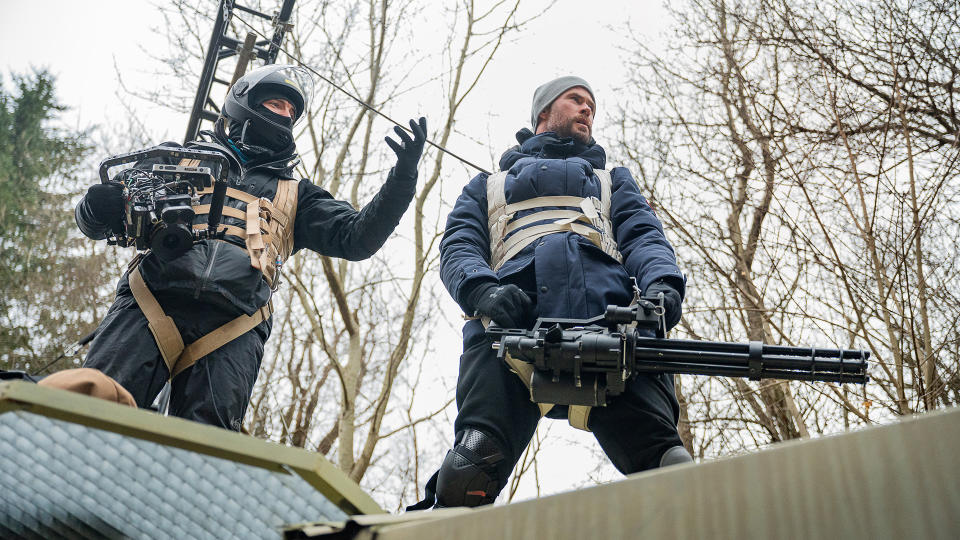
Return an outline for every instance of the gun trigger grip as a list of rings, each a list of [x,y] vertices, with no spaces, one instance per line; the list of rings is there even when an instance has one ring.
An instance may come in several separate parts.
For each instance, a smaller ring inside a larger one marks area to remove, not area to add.
[[[547,330],[544,336],[544,341],[550,343],[558,343],[562,341],[563,331],[559,324],[556,324]]]

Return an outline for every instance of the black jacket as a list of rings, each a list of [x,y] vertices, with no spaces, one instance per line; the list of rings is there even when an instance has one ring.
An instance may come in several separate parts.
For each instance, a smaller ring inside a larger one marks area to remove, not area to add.
[[[416,178],[398,178],[391,168],[386,182],[370,202],[357,212],[349,202],[334,199],[330,193],[305,179],[299,181],[297,210],[294,225],[294,253],[305,248],[324,255],[352,260],[367,259],[379,250],[397,225],[415,192]],[[165,261],[151,253],[145,257],[140,266],[144,279],[161,303],[167,298],[177,302],[192,301],[250,314],[266,304],[270,296],[270,290],[260,271],[252,267],[242,239],[227,236],[228,242],[206,241],[196,242],[187,253],[171,261]],[[216,142],[189,142],[187,148],[219,151],[227,156],[231,163],[228,179],[231,187],[272,200],[280,178],[290,178],[291,169],[287,160],[244,167],[233,152]],[[110,227],[94,219],[85,198],[78,203],[75,213],[78,226],[85,235],[93,239],[105,239],[110,233]],[[117,295],[131,295],[125,274],[118,284]],[[224,215],[223,223],[244,227],[242,221]],[[243,204],[228,198],[228,204],[239,207]],[[198,223],[205,223],[207,215],[197,217]],[[137,167],[147,167],[152,163],[138,163]],[[207,195],[201,203],[208,203],[211,196]],[[180,147],[177,143],[163,143]]]

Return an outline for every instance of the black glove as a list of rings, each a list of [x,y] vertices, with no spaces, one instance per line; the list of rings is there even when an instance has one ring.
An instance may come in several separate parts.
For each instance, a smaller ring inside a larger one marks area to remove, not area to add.
[[[477,314],[489,317],[498,325],[504,328],[519,328],[528,319],[532,306],[532,301],[520,288],[512,284],[505,285],[493,284],[484,284],[472,293],[471,302],[476,308]]]
[[[664,301],[666,329],[668,331],[674,327],[680,320],[682,311],[681,308],[682,299],[679,292],[672,286],[661,279],[647,287],[644,296],[654,296],[662,292],[664,296]]]
[[[402,179],[416,179],[418,163],[422,154],[427,135],[426,119],[422,116],[417,124],[413,119],[409,121],[414,138],[410,138],[406,131],[399,126],[395,126],[394,130],[401,140],[400,144],[389,137],[385,138],[386,143],[397,155],[397,162],[394,168],[395,175]]]
[[[90,186],[85,197],[86,203],[93,218],[105,225],[109,225],[116,231],[121,222],[124,210],[123,187],[119,182],[109,182]]]

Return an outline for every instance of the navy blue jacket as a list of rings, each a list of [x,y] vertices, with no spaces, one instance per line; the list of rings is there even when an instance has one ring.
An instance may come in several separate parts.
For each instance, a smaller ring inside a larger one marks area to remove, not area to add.
[[[673,248],[665,238],[661,222],[640,192],[637,183],[626,168],[616,167],[610,171],[612,179],[611,216],[615,239],[624,260],[622,264],[604,253],[586,238],[571,232],[552,233],[533,242],[495,272],[491,267],[487,213],[486,174],[479,174],[467,184],[449,215],[441,245],[441,278],[450,293],[467,315],[472,315],[477,307],[469,304],[477,287],[490,283],[514,283],[537,300],[539,316],[585,318],[602,314],[608,304],[628,305],[633,297],[631,278],[635,278],[641,290],[661,278],[684,294],[684,278],[677,265]],[[520,145],[507,151],[500,160],[501,171],[509,171],[504,183],[507,204],[544,196],[600,197],[600,183],[593,170],[606,168],[606,153],[597,143],[587,146],[568,138],[559,139],[551,132],[534,135],[525,129],[516,134]],[[534,210],[518,212],[518,218]]]

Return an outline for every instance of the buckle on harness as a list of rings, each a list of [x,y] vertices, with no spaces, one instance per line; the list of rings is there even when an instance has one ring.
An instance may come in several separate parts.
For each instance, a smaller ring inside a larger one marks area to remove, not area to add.
[[[278,290],[281,282],[282,273],[283,261],[279,254],[278,254],[274,262],[276,270],[272,281],[271,288],[271,292],[274,293]]]

